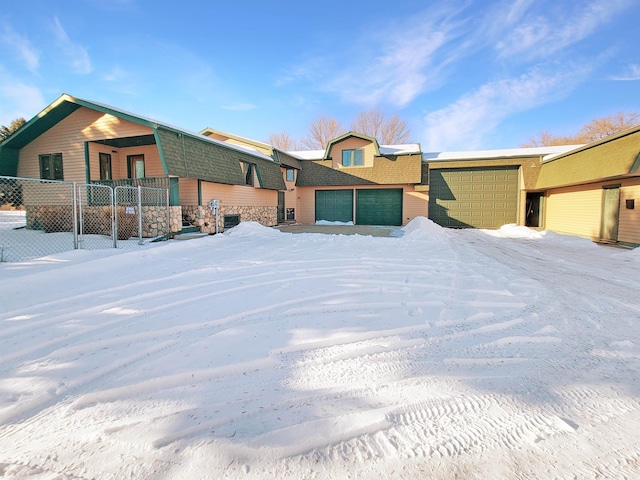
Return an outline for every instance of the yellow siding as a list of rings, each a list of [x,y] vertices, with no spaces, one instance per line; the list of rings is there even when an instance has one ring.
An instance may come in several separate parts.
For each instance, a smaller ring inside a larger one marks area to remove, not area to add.
[[[244,186],[232,185],[225,185],[206,182],[201,182],[202,196],[202,201],[205,205],[210,199],[218,199],[225,206],[277,206],[277,191]]]
[[[191,178],[181,178],[177,181],[179,182],[180,205],[186,206],[187,205],[198,205],[198,180]]]
[[[536,187],[540,189],[579,183],[584,183],[603,180],[607,178],[630,173],[631,168],[638,153],[638,145],[640,141],[640,131],[635,131],[627,135],[596,143],[572,153],[544,163]]]
[[[545,228],[556,232],[581,236],[593,239],[600,238],[600,229],[602,206],[602,189],[600,185],[584,187],[573,187],[548,191],[545,200]]]
[[[69,181],[86,182],[86,174],[84,145],[86,141],[151,134],[152,129],[83,107],[80,108],[20,150],[18,176],[30,178],[40,178],[38,155],[43,154],[62,153],[63,158],[64,179]],[[98,159],[97,154],[100,149],[94,149],[95,157],[91,157],[91,178],[99,178]],[[164,175],[162,168],[151,164],[156,161],[150,157],[151,162],[148,166],[148,176],[157,176]],[[110,147],[100,146],[108,149],[107,153],[114,149]],[[114,178],[116,178],[116,168],[114,164]],[[117,155],[112,154],[112,162]],[[122,163],[122,154],[118,162]],[[120,177],[124,176],[120,170]],[[123,151],[132,149],[120,149]]]
[[[418,216],[428,216],[428,196],[427,192],[416,192],[413,186],[401,185],[375,185],[369,186],[357,185],[359,186],[335,187],[318,188],[312,187],[298,187],[296,191],[298,199],[298,207],[296,211],[296,221],[303,224],[315,224],[315,190],[369,189],[392,188],[403,188],[403,225],[405,225]]]
[[[620,184],[620,208],[619,212],[618,241],[631,244],[640,244],[640,179],[633,178],[615,182],[600,182],[585,186],[577,186],[551,190],[547,192],[544,209],[545,215],[545,228],[556,232],[577,235],[593,239],[599,239],[601,234],[601,225],[603,194],[603,187],[607,185]],[[633,199],[635,204],[633,209],[626,208],[626,199]]]
[[[621,189],[621,198],[619,224],[618,235],[618,241],[633,244],[640,244],[640,179],[632,179],[634,180],[623,181]],[[634,200],[634,208],[630,209],[626,208],[626,200]]]

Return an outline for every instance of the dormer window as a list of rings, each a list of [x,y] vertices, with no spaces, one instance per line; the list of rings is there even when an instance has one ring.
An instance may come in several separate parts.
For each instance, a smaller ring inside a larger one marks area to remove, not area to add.
[[[363,151],[359,149],[355,149],[351,150],[342,150],[342,167],[357,166],[363,166]]]
[[[245,179],[245,185],[252,186],[254,185],[253,166],[253,164],[245,162],[241,162],[242,171],[243,171]]]

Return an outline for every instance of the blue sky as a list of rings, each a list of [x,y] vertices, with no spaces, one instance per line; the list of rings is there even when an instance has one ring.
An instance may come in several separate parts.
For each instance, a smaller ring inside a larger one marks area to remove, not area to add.
[[[640,54],[637,29],[640,7],[638,0],[473,0],[319,1],[315,2],[274,0],[251,1],[79,0],[20,0],[6,3],[0,11],[0,124],[7,125],[17,116],[29,119],[63,93],[103,103],[194,131],[209,127],[264,141],[272,133],[284,131],[301,138],[318,115],[332,116],[348,126],[357,113],[374,108],[407,120],[413,141],[420,142],[424,151],[506,148],[516,147],[544,129],[556,134],[572,134],[591,119],[623,111],[640,111]]]

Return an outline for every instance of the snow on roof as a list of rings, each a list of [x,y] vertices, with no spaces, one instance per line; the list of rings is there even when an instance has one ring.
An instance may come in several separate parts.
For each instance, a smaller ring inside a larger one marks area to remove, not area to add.
[[[399,155],[420,153],[421,149],[419,144],[405,144],[403,145],[380,145],[379,148],[381,154],[386,155]]]
[[[583,145],[563,145],[561,146],[551,146],[488,150],[470,151],[431,152],[427,153],[423,153],[423,160],[428,161],[449,161],[473,159],[479,159],[505,157],[538,156],[544,156],[545,159],[571,151]]]
[[[286,153],[296,158],[303,160],[318,160],[323,158],[325,150],[304,150],[300,151],[286,151]]]
[[[380,145],[379,150],[382,155],[399,155],[420,153],[420,148],[419,144],[406,144],[402,145]],[[286,153],[303,160],[318,160],[323,158],[325,154],[325,150],[304,150],[300,151],[287,151]]]
[[[106,104],[69,95],[66,95],[72,99],[76,99],[86,103],[92,104],[127,116],[133,117],[168,128],[192,137],[239,151],[263,158],[273,162],[271,157],[259,151],[259,150],[247,147],[228,143],[213,139],[202,134],[178,127],[137,114],[132,113]]]

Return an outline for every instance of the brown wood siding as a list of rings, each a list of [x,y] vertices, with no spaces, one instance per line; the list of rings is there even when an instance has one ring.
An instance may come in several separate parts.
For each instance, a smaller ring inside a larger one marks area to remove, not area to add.
[[[198,180],[191,178],[186,179],[181,177],[179,180],[179,190],[180,194],[179,198],[180,204],[185,206],[190,205],[198,205]]]
[[[205,205],[210,199],[218,199],[225,206],[278,206],[277,191],[244,186],[216,184],[208,182],[201,182],[202,194],[202,201]]]
[[[30,143],[21,149],[18,171],[18,176],[30,178],[40,178],[38,155],[42,154],[63,153],[63,165],[64,179],[69,181],[86,182],[85,152],[84,147],[86,141],[142,135],[154,133],[151,128],[143,126],[86,108],[81,107]],[[99,172],[96,152],[95,167],[91,164],[92,178],[99,178]],[[152,168],[154,172],[158,169]]]

